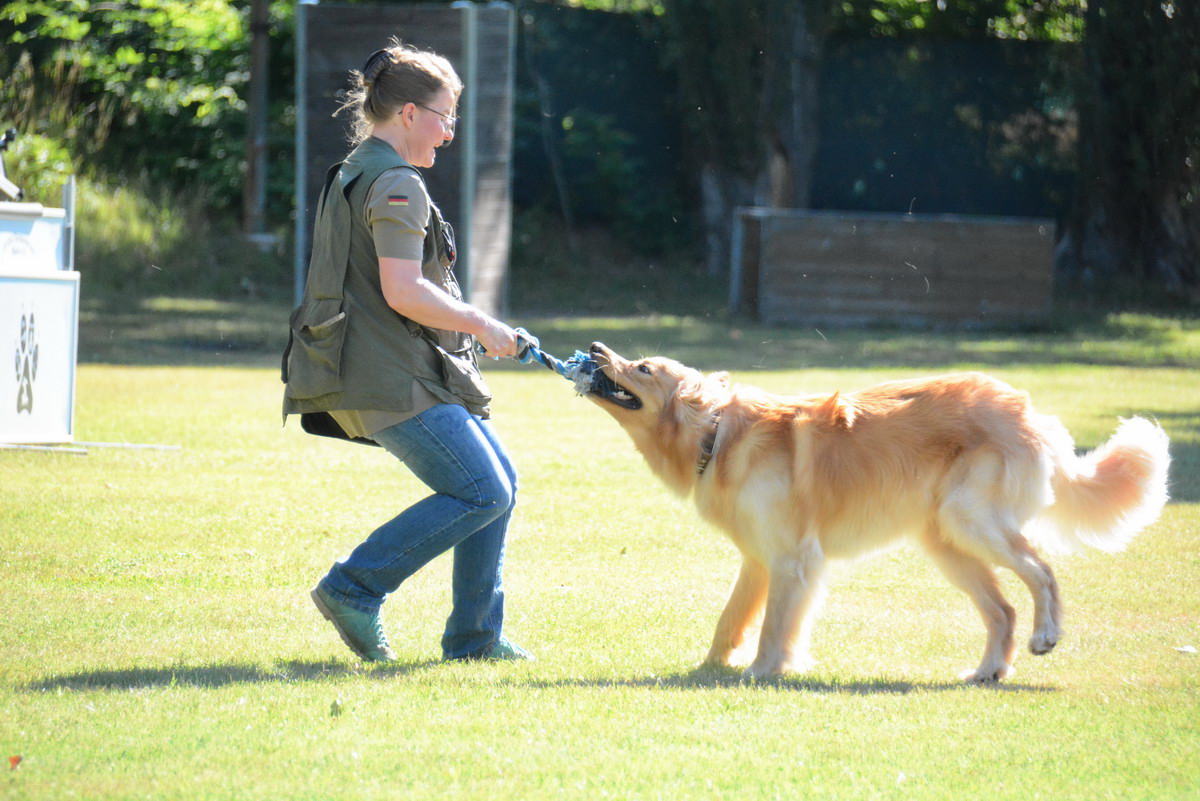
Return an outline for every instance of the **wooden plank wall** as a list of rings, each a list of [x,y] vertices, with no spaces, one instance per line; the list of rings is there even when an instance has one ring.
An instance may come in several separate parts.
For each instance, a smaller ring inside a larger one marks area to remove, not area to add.
[[[457,273],[468,290],[468,300],[492,314],[500,314],[505,304],[511,223],[512,84],[513,7],[502,3],[475,6],[478,35],[478,69],[474,83],[465,71],[465,9],[432,4],[358,5],[323,3],[307,6],[308,87],[305,97],[308,139],[308,158],[304,179],[304,210],[310,230],[327,167],[343,159],[350,149],[348,114],[333,116],[349,83],[349,70],[361,68],[369,55],[396,36],[407,44],[436,52],[448,58],[466,85],[458,113],[463,114],[467,92],[475,92],[475,144],[476,188],[469,210],[460,190],[464,159],[471,157],[466,151],[465,119],[460,120],[454,143],[438,151],[435,167],[421,170],[431,195],[458,233],[460,241],[470,240],[471,248],[461,248]],[[463,236],[463,220],[473,220],[469,238]]]
[[[478,61],[475,91],[476,181],[472,223],[473,235],[469,266],[470,271],[469,300],[493,315],[501,315],[507,308],[507,281],[511,242],[512,216],[512,161],[514,120],[513,103],[515,68],[515,13],[512,6],[500,3],[476,4],[478,35]]]
[[[1044,319],[1051,310],[1054,223],[1043,220],[741,209],[743,240],[735,258],[741,261],[733,275],[740,288],[731,288],[731,304],[735,311],[749,312],[768,324],[797,325],[819,324],[836,325],[890,324],[971,328],[1033,323]]]

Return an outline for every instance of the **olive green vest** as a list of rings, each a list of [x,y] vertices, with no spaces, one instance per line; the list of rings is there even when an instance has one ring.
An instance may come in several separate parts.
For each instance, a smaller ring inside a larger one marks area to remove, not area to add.
[[[291,315],[289,343],[283,357],[284,415],[304,414],[305,430],[337,436],[340,430],[325,413],[318,422],[308,418],[333,410],[410,411],[415,380],[443,402],[462,405],[477,416],[488,417],[491,397],[478,368],[471,335],[424,327],[392,310],[381,290],[378,258],[364,209],[371,185],[384,171],[401,166],[414,170],[386,142],[368,137],[342,163],[329,169],[318,205],[309,270],[303,300]],[[452,270],[455,256],[452,230],[431,202],[431,218],[426,234],[422,269],[425,278],[459,299],[462,295]]]

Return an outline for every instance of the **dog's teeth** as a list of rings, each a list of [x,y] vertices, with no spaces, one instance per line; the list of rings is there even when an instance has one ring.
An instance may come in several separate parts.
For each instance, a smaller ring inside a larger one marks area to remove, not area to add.
[[[623,391],[619,391],[615,393],[614,392],[614,396],[622,400],[630,400],[631,396],[627,393]]]

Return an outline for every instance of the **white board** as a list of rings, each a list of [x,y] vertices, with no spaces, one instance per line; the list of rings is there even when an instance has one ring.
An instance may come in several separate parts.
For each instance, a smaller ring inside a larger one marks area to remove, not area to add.
[[[33,272],[17,273],[6,269],[0,272],[0,443],[19,444],[72,442],[73,434],[79,298],[79,273],[74,271]]]
[[[64,209],[49,208],[33,203],[18,203],[0,202],[0,272],[7,273],[51,269],[65,269],[67,262],[65,251],[67,223]]]

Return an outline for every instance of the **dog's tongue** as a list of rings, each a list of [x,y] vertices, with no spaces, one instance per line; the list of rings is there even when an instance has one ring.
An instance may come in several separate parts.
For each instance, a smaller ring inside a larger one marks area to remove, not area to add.
[[[587,393],[591,390],[594,374],[599,366],[588,354],[576,350],[574,355],[564,362],[566,369],[564,376],[569,380],[573,381],[577,392],[582,395]]]

